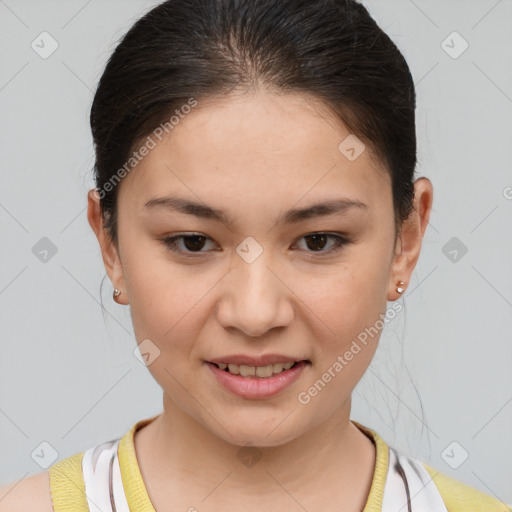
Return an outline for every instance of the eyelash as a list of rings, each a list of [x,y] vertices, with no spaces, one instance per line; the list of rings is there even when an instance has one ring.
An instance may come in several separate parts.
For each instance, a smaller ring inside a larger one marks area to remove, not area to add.
[[[325,251],[324,250],[314,251],[305,251],[311,253],[316,256],[317,255],[326,255],[338,252],[351,243],[350,239],[341,235],[322,232],[313,232],[303,236],[299,240],[310,236],[319,235],[324,235],[335,240],[335,246],[332,248]],[[202,252],[203,253],[207,251],[189,251],[176,248],[176,241],[179,239],[198,237],[204,238],[208,240],[212,240],[211,238],[201,234],[197,234],[193,234],[172,236],[162,239],[162,241],[167,248],[173,252],[191,257],[200,257]]]

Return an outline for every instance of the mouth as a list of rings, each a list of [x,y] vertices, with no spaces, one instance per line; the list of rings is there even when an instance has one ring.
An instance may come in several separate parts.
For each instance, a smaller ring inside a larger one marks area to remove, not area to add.
[[[242,356],[233,356],[213,361],[205,361],[206,365],[217,382],[228,391],[246,399],[266,399],[274,397],[293,385],[307,369],[311,364],[311,360],[295,360],[289,357],[283,356],[268,355],[263,357],[253,358]]]
[[[252,377],[261,378],[259,379],[269,378],[295,368],[300,362],[310,363],[308,359],[301,361],[290,361],[283,363],[276,363],[263,366],[255,366],[221,363],[208,362],[218,368],[218,369],[230,374],[248,378]]]

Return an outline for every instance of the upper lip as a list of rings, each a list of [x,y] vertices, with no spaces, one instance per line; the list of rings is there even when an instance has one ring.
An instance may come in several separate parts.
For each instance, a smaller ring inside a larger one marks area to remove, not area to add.
[[[273,364],[292,362],[298,362],[304,360],[309,361],[304,358],[298,358],[294,356],[290,356],[278,354],[267,354],[256,357],[238,354],[229,355],[212,359],[207,362],[218,364],[232,364],[250,366],[267,366]]]

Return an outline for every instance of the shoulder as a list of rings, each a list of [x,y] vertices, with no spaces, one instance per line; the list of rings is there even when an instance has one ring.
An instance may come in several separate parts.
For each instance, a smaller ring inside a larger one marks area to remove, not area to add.
[[[84,512],[89,511],[85,494],[85,487],[82,474],[81,463],[84,451],[61,460],[49,467],[47,471],[22,479],[0,487],[0,512],[70,512]]]
[[[404,454],[397,453],[406,457],[417,466],[417,469],[424,468],[437,489],[443,501],[448,512],[512,512],[512,505],[504,503],[500,500],[459,481],[441,472],[422,461],[417,459],[408,457]],[[369,433],[375,441],[377,448],[377,464],[380,459],[380,480],[382,480],[382,475],[387,471],[388,463],[388,457],[390,446],[380,437],[376,431],[362,425],[354,421],[354,423],[365,432]]]
[[[512,509],[506,504],[497,499],[461,482],[423,463],[423,465],[431,477],[443,499],[449,512],[512,512]]]
[[[50,490],[49,472],[45,471],[2,486],[0,488],[0,512],[24,512],[28,511],[39,512],[54,512]]]

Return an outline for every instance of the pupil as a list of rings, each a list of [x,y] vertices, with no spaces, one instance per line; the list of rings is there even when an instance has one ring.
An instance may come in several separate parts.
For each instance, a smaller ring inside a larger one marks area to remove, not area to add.
[[[196,235],[190,235],[186,237],[184,237],[184,243],[187,249],[192,251],[194,250],[201,249],[202,247],[202,242],[204,245],[204,236]],[[198,239],[202,239],[198,244]],[[190,242],[192,238],[193,242],[191,243]],[[196,243],[194,243],[195,240]]]
[[[309,248],[316,249],[321,249],[324,247],[326,238],[327,238],[326,235],[322,234],[313,234],[315,235],[310,235],[306,238],[313,239],[315,242],[312,244],[318,243],[318,240],[321,239],[323,243],[320,243],[321,247],[311,247]]]

